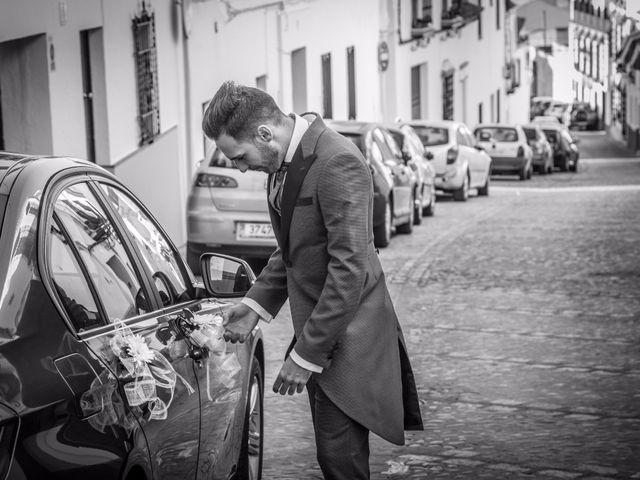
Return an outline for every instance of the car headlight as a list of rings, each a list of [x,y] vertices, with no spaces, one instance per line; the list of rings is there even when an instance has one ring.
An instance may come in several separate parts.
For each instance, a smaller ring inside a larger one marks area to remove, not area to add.
[[[194,183],[195,187],[220,188],[237,188],[238,184],[234,178],[216,174],[202,173],[198,174]]]

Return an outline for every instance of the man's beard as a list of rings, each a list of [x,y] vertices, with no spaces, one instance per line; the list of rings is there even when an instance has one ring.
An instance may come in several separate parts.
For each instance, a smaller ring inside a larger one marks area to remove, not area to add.
[[[263,160],[263,166],[262,170],[268,173],[272,173],[278,170],[280,166],[279,151],[275,148],[266,143],[259,142],[255,144]]]

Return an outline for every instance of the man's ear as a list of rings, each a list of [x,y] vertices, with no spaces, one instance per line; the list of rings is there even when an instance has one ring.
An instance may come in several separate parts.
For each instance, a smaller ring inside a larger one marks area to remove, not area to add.
[[[260,139],[265,142],[270,142],[273,138],[273,133],[271,129],[266,125],[263,124],[257,127],[257,134]]]

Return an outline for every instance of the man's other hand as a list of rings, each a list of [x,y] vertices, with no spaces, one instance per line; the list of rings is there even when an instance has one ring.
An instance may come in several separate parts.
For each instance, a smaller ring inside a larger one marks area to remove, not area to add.
[[[223,323],[225,330],[223,336],[225,340],[235,344],[237,342],[244,343],[249,336],[259,320],[259,314],[248,306],[242,303],[238,303],[223,313]]]
[[[288,394],[292,395],[295,393],[302,393],[306,384],[311,376],[312,372],[301,367],[294,362],[291,357],[287,357],[281,369],[273,386],[273,391],[282,395]]]

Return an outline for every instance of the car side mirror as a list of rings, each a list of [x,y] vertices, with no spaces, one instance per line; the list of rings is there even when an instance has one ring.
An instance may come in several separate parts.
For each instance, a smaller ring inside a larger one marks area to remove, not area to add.
[[[434,156],[432,152],[428,151],[425,151],[425,158],[429,161],[433,160]]]
[[[220,297],[230,297],[241,296],[247,293],[253,284],[256,277],[252,270],[246,262],[237,258],[215,253],[206,253],[201,256],[201,269],[205,286],[208,292],[213,295]]]

